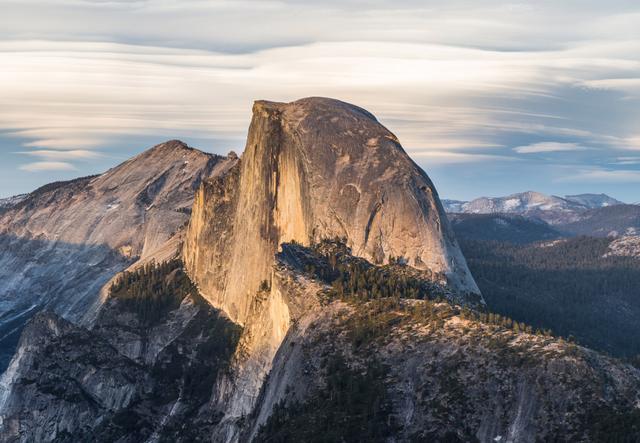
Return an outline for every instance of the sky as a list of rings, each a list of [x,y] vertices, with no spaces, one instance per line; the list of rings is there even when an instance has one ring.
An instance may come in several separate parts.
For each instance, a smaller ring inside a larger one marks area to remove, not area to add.
[[[221,154],[243,150],[254,99],[289,101],[308,96],[329,96],[367,108],[400,139],[406,151],[431,176],[442,198],[465,199],[531,190],[558,195],[601,191],[626,202],[640,202],[640,1],[580,0],[511,2],[487,0],[302,1],[236,0],[0,0],[0,197],[27,192],[49,182],[102,172],[151,146],[169,139],[180,139],[202,150]]]

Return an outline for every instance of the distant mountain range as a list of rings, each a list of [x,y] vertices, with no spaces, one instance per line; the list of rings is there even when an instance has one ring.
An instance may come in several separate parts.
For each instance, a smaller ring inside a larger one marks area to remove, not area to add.
[[[634,214],[640,210],[640,205],[629,205],[605,194],[590,194],[568,195],[561,197],[543,194],[539,192],[529,191],[500,197],[481,197],[471,201],[449,200],[441,200],[446,212],[450,214],[502,214],[519,215],[528,219],[543,221],[557,229],[564,230],[565,225],[569,233],[583,234],[601,236],[627,234],[626,230],[631,228],[630,234],[634,234],[640,227],[640,221],[636,220]],[[588,219],[597,232],[591,232],[589,228],[583,228],[582,223]],[[595,224],[600,224],[596,229]]]
[[[582,214],[589,210],[619,205],[624,205],[624,203],[604,194],[589,194],[571,195],[563,197],[551,196],[531,191],[500,197],[481,197],[470,201],[442,200],[446,212],[453,213],[488,214],[499,213],[516,214],[531,218],[537,218],[551,224],[562,224],[580,221]]]
[[[640,205],[622,203],[603,194],[592,194],[558,197],[528,192],[500,198],[482,198],[467,202],[443,202],[450,212],[448,216],[470,267],[490,310],[519,320],[526,319],[537,327],[548,328],[566,336],[572,335],[581,343],[618,356],[631,356],[640,353],[640,327],[637,319],[640,314],[640,302],[636,296],[640,278]]]

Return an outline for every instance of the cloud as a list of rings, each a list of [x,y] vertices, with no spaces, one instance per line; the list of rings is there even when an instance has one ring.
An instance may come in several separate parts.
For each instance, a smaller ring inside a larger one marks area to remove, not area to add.
[[[540,142],[523,146],[519,146],[512,149],[516,152],[522,154],[539,153],[558,152],[567,151],[581,151],[591,149],[586,147],[581,146],[576,143],[547,142],[546,142]]]
[[[593,162],[606,166],[624,149],[640,149],[635,133],[640,116],[640,60],[640,5],[628,1],[534,2],[505,4],[504,0],[470,1],[373,0],[364,7],[362,1],[162,0],[154,1],[46,0],[7,0],[0,15],[0,58],[0,134],[23,144],[8,151],[41,152],[33,157],[85,168],[91,152],[109,152],[117,141],[177,138],[242,143],[248,126],[252,100],[263,98],[284,101],[312,95],[332,96],[367,108],[396,134],[412,156],[452,165],[480,161],[513,162],[511,145],[526,152],[575,152],[586,146],[598,147],[588,154]],[[537,143],[539,139],[573,141],[569,143],[551,142]],[[534,155],[521,161],[545,161]],[[48,151],[76,152],[58,155]]]
[[[66,162],[52,161],[44,161],[40,162],[35,162],[20,166],[20,169],[26,171],[30,172],[51,171],[69,171],[77,169],[71,164]]]
[[[99,152],[87,150],[35,150],[31,151],[26,151],[16,152],[17,154],[40,157],[49,160],[68,160],[91,159],[95,159],[103,156]]]
[[[586,128],[558,126],[557,121],[571,123],[570,117],[551,108],[542,112],[527,106],[540,107],[539,101],[557,100],[558,86],[571,87],[579,69],[588,72],[601,63],[586,54],[574,61],[572,51],[543,53],[511,52],[408,42],[381,42],[359,41],[323,42],[266,49],[247,54],[231,54],[202,50],[99,42],[47,41],[13,41],[0,43],[3,60],[11,69],[0,72],[0,127],[14,131],[13,135],[34,139],[27,145],[49,149],[104,147],[114,135],[147,134],[172,136],[184,132],[197,137],[241,137],[247,125],[251,101],[257,98],[288,100],[310,95],[328,95],[351,101],[371,109],[384,121],[388,117],[406,146],[429,146],[432,141],[458,149],[470,146],[456,142],[467,138],[480,139],[479,147],[501,146],[503,134],[518,133],[587,136],[591,133]],[[568,66],[563,57],[573,60]]]
[[[60,128],[56,131],[54,128],[48,129],[36,129],[29,129],[14,132],[14,135],[30,138],[37,137],[41,134],[48,134],[57,133],[56,138],[42,139],[37,139],[23,144],[23,146],[33,148],[46,148],[58,150],[74,150],[74,148],[83,148],[94,147],[101,144],[101,139],[97,137],[90,137],[81,138],[65,136],[63,135],[69,132],[69,128]]]
[[[583,82],[583,85],[590,88],[608,90],[618,90],[630,93],[640,93],[640,78],[616,78],[614,79],[605,79],[591,80]]]
[[[640,150],[640,135],[629,137],[628,137],[623,140],[622,142],[622,146],[620,146],[624,149],[633,150]]]
[[[573,182],[596,183],[640,183],[640,170],[617,170],[595,169],[583,170],[576,174],[566,176],[558,179],[559,182]]]
[[[605,42],[638,36],[636,9],[623,0],[600,3],[596,1],[566,2],[539,1],[534,4],[508,3],[498,0],[475,2],[471,0],[435,1],[400,0],[392,2],[378,0],[366,2],[366,8],[362,1],[277,0],[273,1],[255,0],[233,1],[163,0],[159,1],[5,0],[0,26],[6,38],[16,39],[33,36],[49,39],[103,40],[152,44],[167,42],[176,47],[204,48],[227,52],[249,52],[272,47],[297,45],[321,41],[384,41],[426,43],[512,51],[532,50],[538,51],[562,48],[569,42],[579,42],[597,37]],[[172,25],[170,29],[163,25],[170,21]]]
[[[498,155],[465,153],[457,152],[430,150],[424,151],[410,151],[409,154],[418,160],[426,160],[428,165],[432,165],[436,164],[441,165],[446,164],[467,163],[488,162],[492,161],[496,162],[501,161],[514,161],[518,160],[512,157]]]
[[[633,165],[640,164],[640,157],[618,157],[613,163],[613,164],[622,165]]]

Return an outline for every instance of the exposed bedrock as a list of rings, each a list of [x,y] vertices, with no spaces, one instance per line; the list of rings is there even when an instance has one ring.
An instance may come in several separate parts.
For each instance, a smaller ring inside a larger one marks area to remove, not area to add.
[[[239,165],[224,178],[203,182],[197,194],[184,248],[185,263],[190,274],[206,298],[226,311],[236,321],[245,324],[253,298],[262,280],[269,280],[274,256],[282,242],[293,241],[306,244],[325,238],[344,237],[355,254],[376,263],[385,263],[392,257],[402,257],[410,266],[427,271],[444,280],[457,292],[480,294],[452,232],[435,189],[429,178],[406,154],[396,137],[365,110],[340,101],[324,98],[306,98],[288,104],[263,101],[255,102],[245,150]]]
[[[251,412],[274,357],[293,320],[289,297],[273,274],[274,258],[282,243],[292,241],[306,245],[328,238],[342,237],[355,254],[379,265],[398,258],[458,294],[460,300],[483,301],[452,232],[435,189],[429,178],[406,154],[396,137],[364,109],[339,101],[325,98],[307,98],[286,104],[263,101],[255,102],[245,150],[239,163],[223,175],[203,181],[196,195],[183,249],[185,267],[203,296],[245,328],[230,377],[220,381],[216,401],[225,408],[226,416],[219,431],[222,441],[238,438],[236,423]]]

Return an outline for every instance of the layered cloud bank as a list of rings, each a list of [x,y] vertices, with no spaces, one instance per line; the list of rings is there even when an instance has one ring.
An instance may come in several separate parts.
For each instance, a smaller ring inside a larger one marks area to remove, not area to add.
[[[502,2],[375,2],[365,10],[359,2],[301,2],[153,1],[135,2],[66,0],[5,2],[0,20],[0,54],[5,68],[0,72],[0,146],[4,167],[21,175],[20,187],[29,187],[28,171],[67,171],[71,175],[110,165],[137,144],[139,149],[162,139],[181,137],[212,151],[223,152],[242,147],[251,102],[258,97],[287,101],[310,95],[331,96],[359,104],[374,111],[400,138],[410,153],[451,196],[468,197],[478,194],[478,181],[484,185],[483,193],[498,193],[502,180],[512,180],[515,189],[534,187],[517,182],[536,179],[573,193],[591,177],[614,188],[604,189],[625,200],[623,184],[637,182],[640,157],[640,59],[640,8],[631,2],[583,2],[537,2],[533,5]],[[9,181],[2,192],[13,193]],[[451,176],[467,178],[453,182]]]

